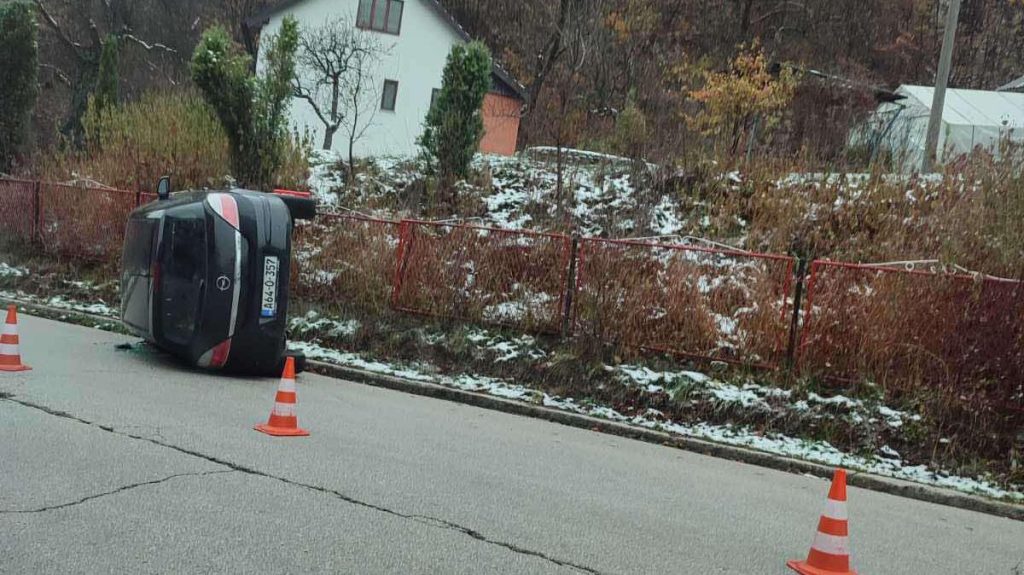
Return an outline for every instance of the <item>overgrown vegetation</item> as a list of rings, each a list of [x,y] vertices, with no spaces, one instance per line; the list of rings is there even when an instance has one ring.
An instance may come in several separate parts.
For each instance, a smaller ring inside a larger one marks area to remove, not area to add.
[[[76,178],[93,180],[115,188],[130,190],[151,190],[161,175],[171,175],[179,188],[222,185],[230,170],[227,138],[217,119],[196,92],[149,93],[139,100],[114,107],[93,106],[84,120],[87,145],[80,151],[69,149],[55,152],[42,160],[38,171],[43,178],[60,181]]]
[[[34,11],[30,5],[20,1],[0,4],[0,173],[9,171],[19,155],[23,155],[30,138],[31,115],[36,103],[38,92],[38,57],[37,28]]]
[[[233,176],[244,185],[257,189],[268,190],[279,184],[278,170],[283,165],[290,148],[296,145],[289,137],[287,111],[291,101],[296,67],[296,54],[299,42],[298,23],[294,18],[286,18],[277,36],[266,38],[265,69],[261,75],[253,76],[250,57],[237,46],[223,27],[215,26],[207,31],[195,51],[192,62],[193,80],[217,115],[227,136]]]

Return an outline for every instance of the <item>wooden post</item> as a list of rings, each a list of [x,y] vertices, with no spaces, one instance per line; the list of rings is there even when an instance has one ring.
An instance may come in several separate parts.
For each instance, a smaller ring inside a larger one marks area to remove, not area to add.
[[[928,173],[933,170],[937,157],[937,153],[946,93],[950,74],[957,24],[958,26],[961,0],[950,0],[944,33],[944,37],[936,80],[924,153],[921,169],[921,173]]]

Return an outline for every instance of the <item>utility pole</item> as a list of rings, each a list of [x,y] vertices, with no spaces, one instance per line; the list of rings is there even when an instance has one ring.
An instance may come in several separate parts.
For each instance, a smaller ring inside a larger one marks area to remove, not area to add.
[[[925,148],[921,169],[923,173],[931,172],[937,158],[937,151],[946,92],[950,75],[956,31],[959,19],[961,0],[949,0],[949,4],[938,71],[936,79]]]

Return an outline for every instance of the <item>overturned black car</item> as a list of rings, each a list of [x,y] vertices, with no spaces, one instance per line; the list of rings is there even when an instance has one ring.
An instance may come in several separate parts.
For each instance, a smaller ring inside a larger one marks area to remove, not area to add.
[[[316,204],[307,196],[291,192],[265,193],[237,189],[178,193],[171,197],[169,179],[163,178],[159,187],[159,200],[134,210],[128,221],[122,261],[121,306],[122,321],[137,335],[195,366],[244,374],[279,375],[286,356],[285,338],[293,220],[315,218]]]

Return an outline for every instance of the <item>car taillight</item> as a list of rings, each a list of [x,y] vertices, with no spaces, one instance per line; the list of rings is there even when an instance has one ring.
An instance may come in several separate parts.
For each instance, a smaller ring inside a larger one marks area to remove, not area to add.
[[[237,200],[229,194],[217,193],[212,193],[207,196],[206,201],[216,213],[236,230],[240,230]]]
[[[201,356],[198,362],[199,367],[208,368],[221,368],[226,365],[231,349],[231,340],[228,339],[209,350]]]

